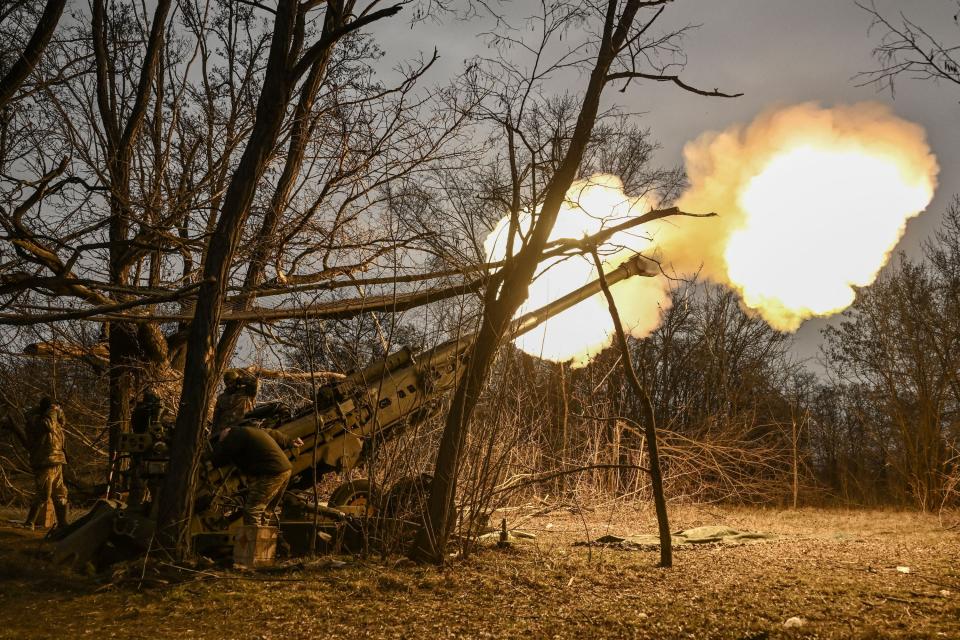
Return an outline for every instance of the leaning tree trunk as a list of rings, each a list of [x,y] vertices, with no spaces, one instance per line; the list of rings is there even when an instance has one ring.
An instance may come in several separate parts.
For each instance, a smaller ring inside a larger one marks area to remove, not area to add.
[[[211,237],[195,311],[188,335],[182,393],[171,449],[171,462],[161,490],[158,520],[158,540],[167,549],[175,548],[180,557],[190,553],[189,522],[192,517],[196,480],[208,406],[216,386],[216,350],[222,306],[229,278],[229,268],[239,243],[243,223],[282,126],[289,96],[292,77],[288,64],[289,49],[294,38],[297,4],[296,0],[283,0],[278,4],[268,63],[251,136],[228,187],[215,229]]]
[[[6,107],[22,84],[37,65],[56,28],[66,4],[66,0],[48,0],[43,12],[31,37],[18,58],[9,68],[7,72],[0,80],[0,111]]]
[[[593,256],[602,290],[607,301],[610,314],[614,325],[617,342],[621,353],[624,373],[631,387],[640,400],[642,413],[644,417],[644,430],[648,453],[652,490],[657,518],[660,543],[661,557],[660,566],[672,567],[672,541],[664,492],[658,449],[654,409],[648,390],[639,380],[633,367],[630,352],[617,307],[604,275],[602,263],[595,249]]]
[[[312,114],[317,94],[327,74],[327,70],[334,50],[333,41],[313,65],[300,91],[300,96],[293,114],[293,125],[284,165],[258,233],[253,240],[253,249],[243,284],[243,291],[234,305],[234,310],[248,310],[255,299],[255,289],[263,280],[270,253],[273,247],[272,242],[294,190],[314,129]],[[231,321],[224,326],[217,348],[217,371],[223,371],[246,324],[242,321]],[[331,11],[326,14],[321,37],[328,36],[337,29],[342,28],[346,15]]]
[[[567,152],[547,187],[541,211],[525,245],[489,285],[486,292],[482,325],[468,359],[463,377],[457,387],[438,451],[425,520],[409,553],[414,560],[441,564],[445,558],[447,542],[455,521],[455,502],[457,474],[471,419],[487,377],[488,372],[509,322],[527,296],[528,288],[568,190],[574,181],[595,124],[602,94],[610,67],[626,40],[628,31],[642,3],[632,0],[626,4],[620,19],[616,18],[616,1],[609,1],[599,50]]]
[[[219,327],[231,266],[255,192],[279,138],[293,91],[301,74],[311,71],[308,87],[314,86],[323,72],[330,49],[344,36],[373,22],[397,14],[403,5],[397,4],[353,18],[353,3],[327,2],[327,11],[336,11],[335,29],[324,31],[313,45],[303,50],[308,4],[301,5],[297,0],[280,0],[276,7],[270,50],[252,132],[227,189],[205,258],[203,277],[187,341],[183,388],[171,452],[171,465],[161,490],[157,540],[168,548],[176,547],[179,557],[190,553],[189,527],[207,411],[224,358],[217,357]],[[350,22],[336,22],[350,15]],[[234,339],[229,336],[223,349]]]

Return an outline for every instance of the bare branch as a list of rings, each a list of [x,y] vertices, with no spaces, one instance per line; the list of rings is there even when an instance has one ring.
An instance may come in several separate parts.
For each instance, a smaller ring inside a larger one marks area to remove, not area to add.
[[[688,84],[683,81],[676,75],[670,75],[650,74],[632,71],[630,72],[620,72],[610,74],[606,77],[607,81],[614,81],[624,79],[628,81],[621,90],[621,92],[625,91],[631,79],[643,79],[661,82],[671,82],[688,92],[707,97],[713,97],[734,98],[743,96],[743,93],[729,93],[723,92],[718,89],[708,90],[703,90]]]
[[[25,48],[19,57],[0,80],[0,109],[4,108],[10,101],[18,89],[37,65],[56,28],[67,0],[48,0],[43,12],[33,33]]]

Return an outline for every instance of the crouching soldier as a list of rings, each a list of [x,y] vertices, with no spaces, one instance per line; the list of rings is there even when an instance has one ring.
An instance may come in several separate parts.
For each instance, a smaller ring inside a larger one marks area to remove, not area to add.
[[[211,461],[216,467],[232,463],[248,478],[248,491],[244,507],[244,525],[276,524],[278,520],[275,511],[282,498],[291,475],[292,465],[283,449],[304,444],[299,438],[292,440],[278,430],[247,427],[227,427],[214,437],[214,448]]]
[[[39,514],[52,498],[57,527],[67,526],[67,491],[63,477],[63,467],[66,463],[63,428],[65,424],[65,418],[62,410],[47,397],[43,397],[36,408],[27,414],[25,434],[29,450],[30,461],[35,480],[35,495],[25,522],[26,526],[33,527]]]

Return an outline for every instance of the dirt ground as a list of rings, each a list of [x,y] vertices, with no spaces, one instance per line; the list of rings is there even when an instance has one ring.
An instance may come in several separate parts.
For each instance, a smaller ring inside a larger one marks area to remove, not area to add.
[[[621,504],[576,514],[565,508],[545,513],[542,506],[504,512],[510,524],[537,537],[517,541],[506,549],[489,548],[466,559],[453,558],[443,570],[413,565],[400,557],[386,561],[345,557],[323,558],[265,572],[205,571],[166,585],[150,579],[111,583],[108,576],[83,576],[50,566],[44,559],[39,535],[7,524],[0,526],[0,638],[424,638],[430,640],[445,638],[960,638],[960,533],[933,516],[879,511],[782,511],[685,507],[672,509],[673,530],[711,524],[780,534],[778,539],[732,546],[709,545],[677,549],[673,569],[656,568],[659,552],[572,545],[610,533],[621,535],[656,532],[651,511]],[[801,626],[787,627],[783,624],[792,617],[802,618]]]

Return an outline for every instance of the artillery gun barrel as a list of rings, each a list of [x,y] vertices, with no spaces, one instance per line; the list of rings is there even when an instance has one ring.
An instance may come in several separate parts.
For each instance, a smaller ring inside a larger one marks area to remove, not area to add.
[[[409,421],[412,415],[426,416],[433,403],[456,385],[464,370],[464,363],[478,334],[472,333],[449,341],[416,355],[405,347],[342,379],[324,386],[320,391],[325,395],[316,399],[320,430],[318,434],[313,406],[303,407],[289,420],[278,428],[289,436],[302,438],[304,444],[293,463],[293,474],[297,475],[313,465],[313,448],[317,449],[317,461],[329,469],[349,470],[358,462],[366,442],[377,433],[385,434],[395,427]],[[601,282],[597,279],[548,304],[513,320],[504,337],[511,340],[601,291]],[[610,286],[633,276],[656,276],[660,268],[652,261],[638,254],[604,276]]]
[[[511,340],[533,329],[552,317],[561,313],[598,293],[603,289],[599,277],[589,283],[540,308],[515,319],[507,330],[506,334]],[[653,277],[659,274],[659,268],[656,263],[638,254],[609,273],[605,274],[605,279],[609,287],[633,276]]]
[[[598,278],[589,283],[539,308],[513,320],[505,333],[505,339],[511,340],[535,328],[551,318],[599,293],[603,289]],[[659,265],[653,261],[637,254],[612,271],[604,275],[609,286],[634,276],[654,277],[660,273]],[[471,333],[449,341],[422,353],[416,359],[422,363],[436,362],[466,352],[477,337],[477,333]]]

